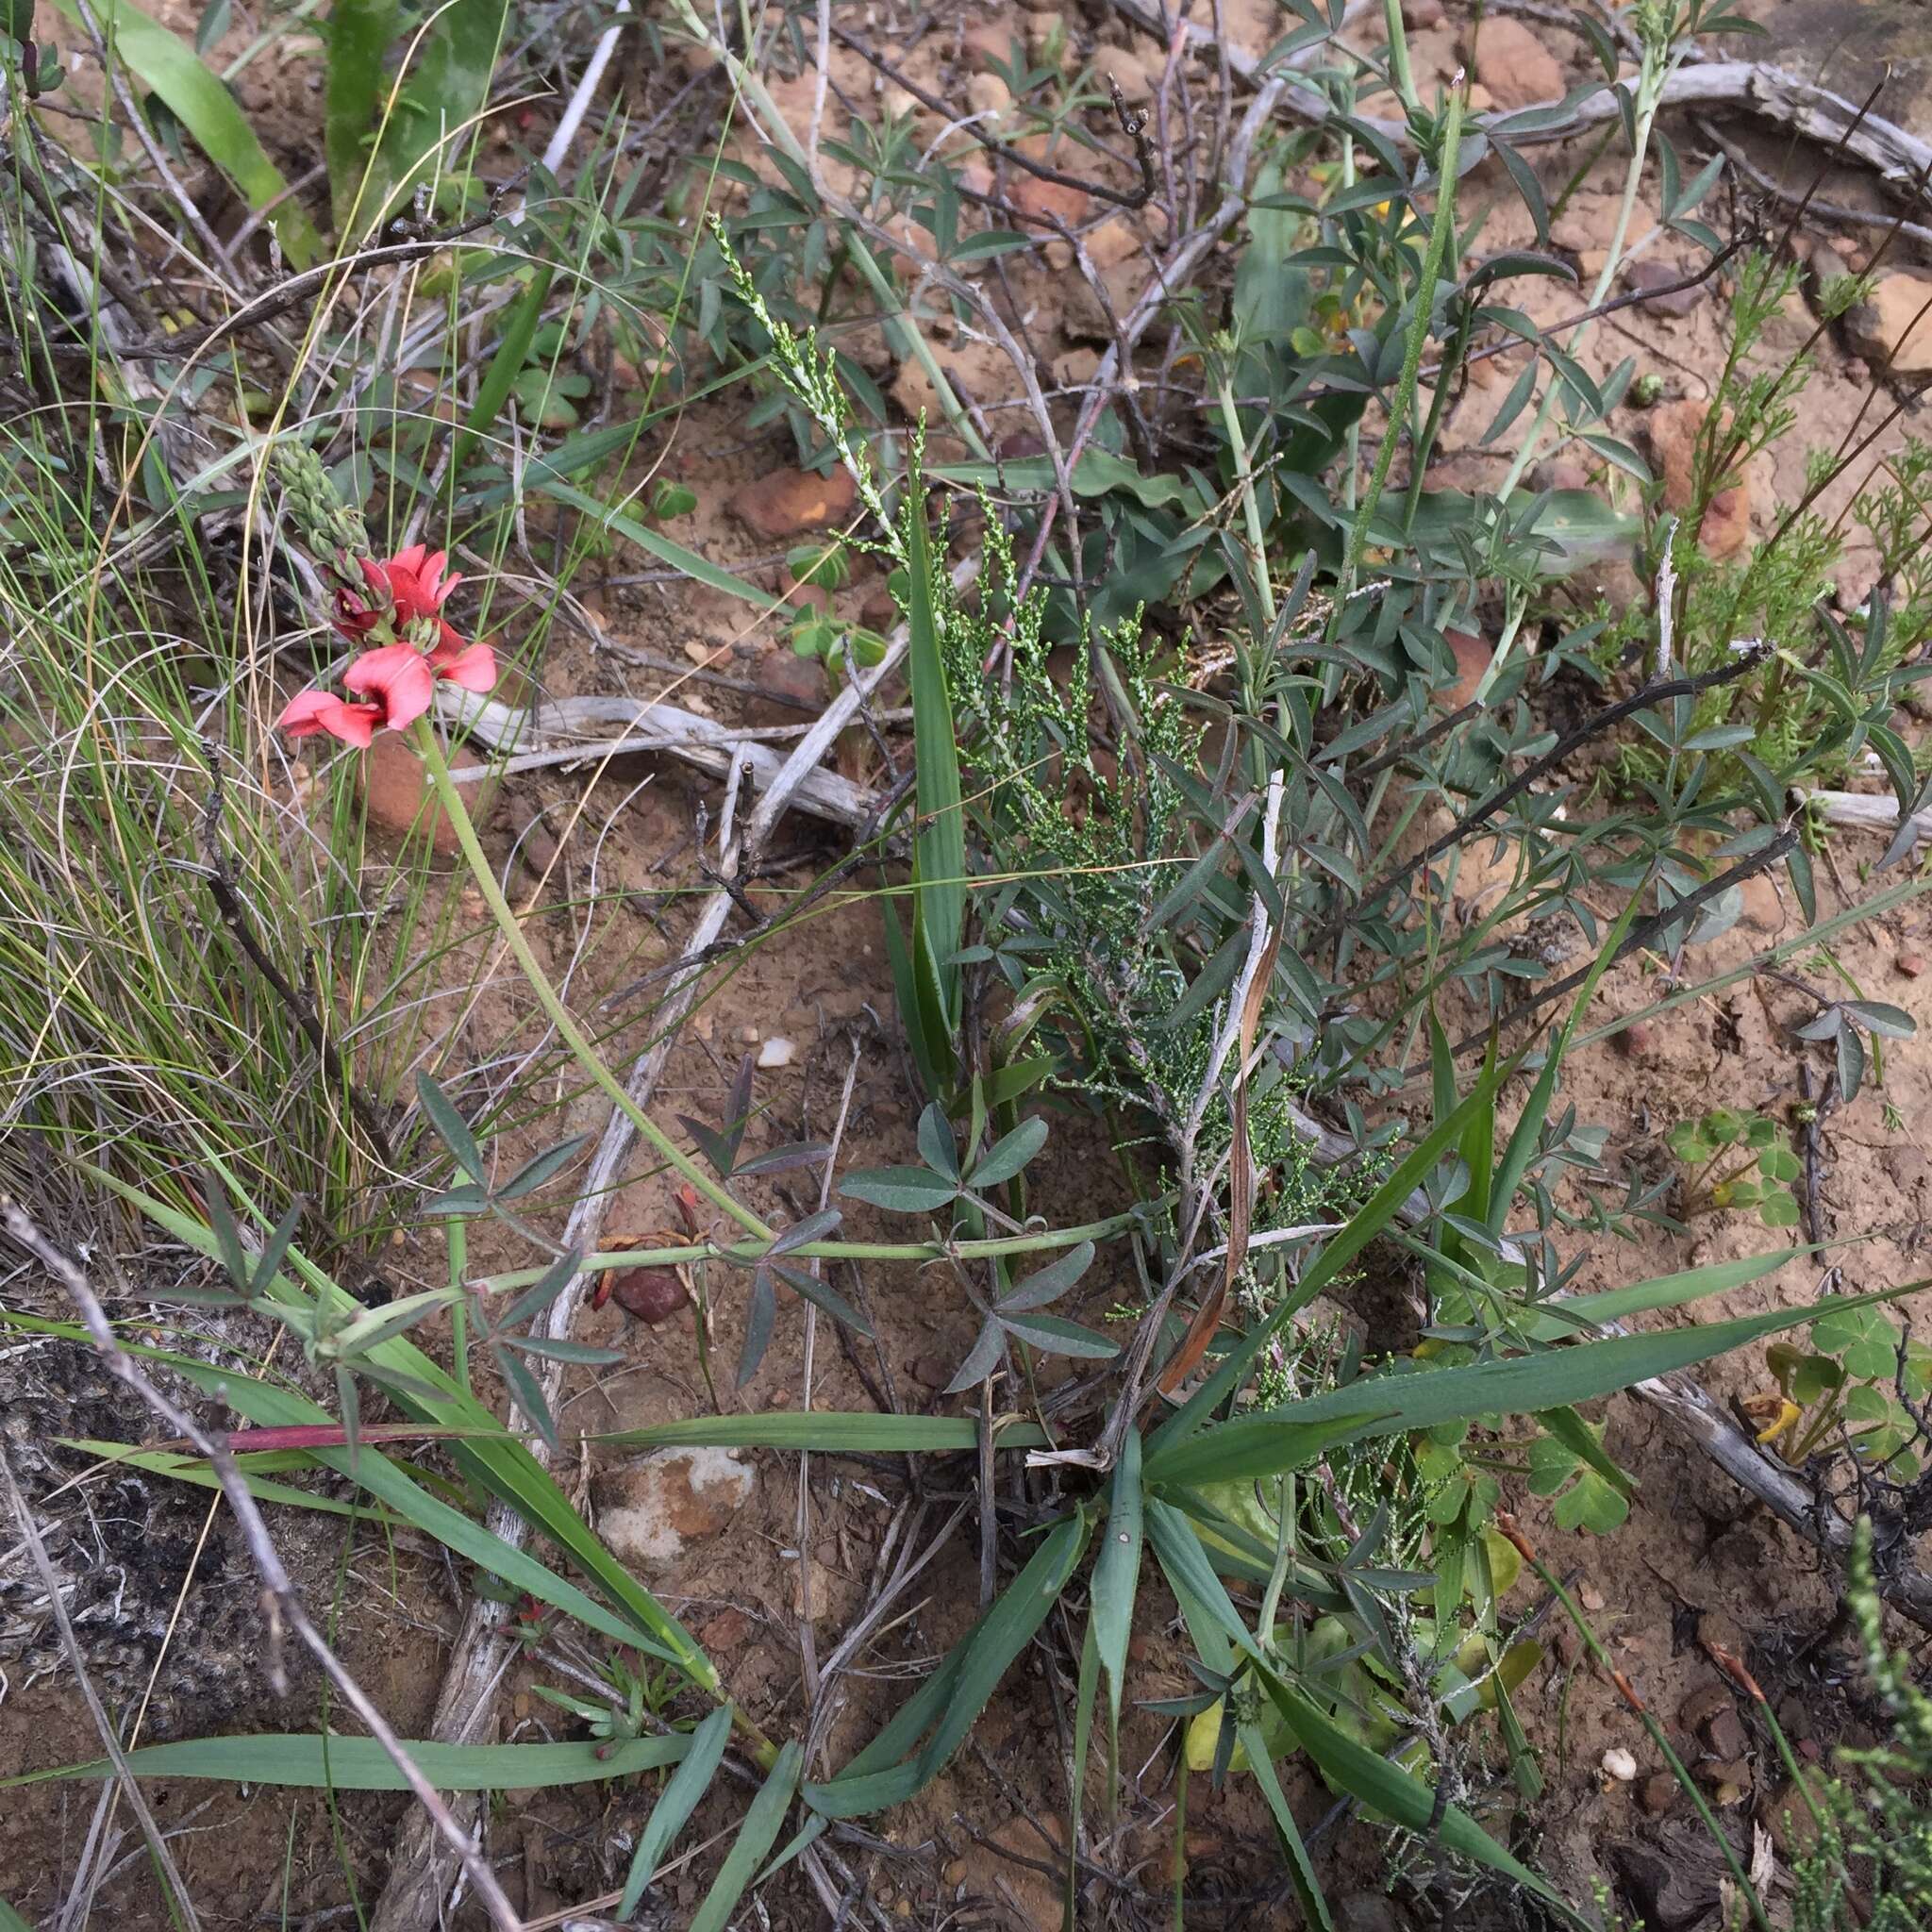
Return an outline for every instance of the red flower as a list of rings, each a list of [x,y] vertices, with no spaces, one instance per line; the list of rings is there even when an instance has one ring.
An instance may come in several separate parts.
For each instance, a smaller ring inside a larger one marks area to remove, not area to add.
[[[373,699],[381,707],[381,725],[399,730],[428,710],[433,700],[435,675],[425,656],[409,644],[393,644],[364,653],[352,663],[342,678],[346,689]]]
[[[436,677],[447,680],[470,691],[483,692],[492,689],[498,675],[492,647],[485,641],[467,643],[449,625],[441,622],[439,641],[427,653],[427,662]]]
[[[367,748],[383,715],[382,707],[375,704],[350,704],[331,692],[312,689],[296,695],[281,715],[276,724],[291,740],[325,732],[351,745]]]
[[[388,559],[361,558],[359,567],[375,601],[368,602],[348,588],[339,587],[335,594],[337,627],[354,640],[366,636],[387,620],[396,632],[418,621],[441,622],[441,608],[461,578],[460,573],[442,579],[448,553],[430,553],[423,543],[408,545]]]
[[[441,573],[448,560],[446,552],[429,553],[424,543],[409,545],[384,561],[363,560],[363,575],[377,592],[387,591],[399,625],[422,619],[439,619],[442,604],[461,580],[459,574],[441,581]]]
[[[374,643],[352,662],[342,679],[347,689],[366,701],[353,704],[321,690],[305,691],[292,700],[277,723],[292,738],[324,732],[365,749],[377,729],[401,729],[429,711],[439,678],[475,693],[492,690],[498,675],[493,650],[487,642],[468,642],[441,615],[441,607],[461,577],[442,575],[448,555],[414,543],[386,559],[361,559],[359,567],[375,601],[339,586],[335,593],[335,625],[346,637]]]

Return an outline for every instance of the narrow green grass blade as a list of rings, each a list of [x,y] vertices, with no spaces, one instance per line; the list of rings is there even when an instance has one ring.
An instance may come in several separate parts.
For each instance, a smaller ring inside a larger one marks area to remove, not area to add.
[[[1230,1676],[1238,1666],[1237,1650],[1259,1661],[1261,1653],[1233,1606],[1191,1523],[1171,1507],[1155,1500],[1148,1505],[1148,1533],[1198,1654],[1209,1669]],[[1324,1932],[1333,1932],[1333,1922],[1310,1856],[1281,1785],[1258,1722],[1252,1718],[1239,1725],[1237,1734],[1277,1829],[1306,1924]]]
[[[409,1787],[381,1744],[373,1739],[306,1734],[256,1734],[201,1739],[144,1746],[126,1755],[136,1776],[203,1779],[282,1787],[369,1790],[404,1790]],[[532,1745],[456,1745],[405,1740],[403,1748],[433,1786],[443,1790],[525,1790],[608,1780],[677,1763],[691,1741],[681,1734],[600,1744],[591,1741]],[[58,1779],[113,1776],[111,1762],[102,1759],[0,1779],[0,1789]]]
[[[689,1750],[651,1811],[632,1857],[617,1916],[622,1923],[630,1920],[663,1857],[709,1786],[729,1739],[732,1724],[729,1710],[720,1706],[691,1735]]]
[[[1094,1595],[1095,1609],[1089,1614],[1083,1639],[1076,1690],[1073,1751],[1068,1798],[1066,1870],[1062,1890],[1062,1932],[1078,1932],[1078,1848],[1081,1835],[1087,1763],[1091,1741],[1091,1725],[1100,1669],[1096,1632],[1098,1596]],[[1110,1740],[1108,1790],[1111,1792],[1114,1787],[1114,1753]]]
[[[62,1439],[65,1445],[120,1465],[133,1466],[164,1477],[208,1490],[220,1490],[220,1479],[203,1459],[175,1452],[142,1450],[124,1444],[83,1439]],[[258,1501],[383,1523],[390,1521],[388,1512],[379,1505],[353,1504],[316,1494],[256,1474],[245,1467],[241,1470],[245,1485]]]
[[[599,1541],[549,1474],[491,1411],[453,1380],[440,1365],[404,1338],[391,1338],[371,1353],[377,1366],[439,1391],[433,1400],[399,1395],[398,1406],[423,1420],[478,1433],[452,1441],[452,1454],[467,1475],[520,1514],[575,1562],[635,1624],[675,1656],[697,1687],[715,1693],[721,1685],[715,1667],[687,1630]],[[290,1270],[266,1286],[270,1297],[305,1311],[318,1305],[335,1315],[360,1312],[360,1305],[293,1247],[287,1257]],[[207,1224],[85,1162],[82,1170],[197,1252],[215,1259],[214,1236]],[[210,1163],[225,1184],[235,1187],[233,1175],[218,1161]]]
[[[742,576],[736,575],[622,510],[610,508],[576,487],[554,480],[540,483],[541,492],[580,511],[598,526],[617,534],[700,583],[768,611],[783,611],[785,607],[774,597]]]
[[[0,1898],[0,1932],[32,1932],[30,1925],[6,1900]]]
[[[802,1746],[795,1740],[785,1744],[766,1781],[750,1807],[728,1856],[691,1924],[690,1932],[724,1932],[733,1911],[776,1838],[797,1789],[804,1759]]]
[[[1264,1663],[1257,1660],[1253,1672],[1299,1744],[1336,1790],[1351,1794],[1378,1814],[1418,1832],[1434,1826],[1444,1844],[1462,1857],[1497,1871],[1535,1894],[1579,1932],[1589,1932],[1589,1924],[1543,1879],[1518,1861],[1466,1813],[1452,1804],[1438,1814],[1432,1788],[1355,1740]]]
[[[333,0],[327,19],[328,63],[325,95],[325,149],[336,232],[347,241],[362,178],[375,156],[375,105],[386,97],[384,63],[401,19],[397,0]],[[378,184],[372,182],[373,192],[362,197],[360,213],[373,218],[384,200]]]
[[[1023,1571],[982,1616],[935,1676],[839,1778],[804,1787],[805,1802],[826,1818],[849,1818],[886,1808],[914,1795],[935,1777],[962,1741],[1006,1672],[1040,1626],[1077,1564],[1088,1536],[1088,1520],[1082,1515],[1066,1519],[1051,1531]],[[927,1742],[904,1762],[875,1770],[878,1758],[899,1756],[936,1715],[939,1724]]]
[[[1635,916],[1639,896],[1632,894],[1607,937],[1555,1041],[1550,1042],[1541,1073],[1512,1131],[1497,1171],[1486,1208],[1492,1233],[1499,1234],[1535,1152],[1555,1091],[1560,1068],[1577,1028]]]
[[[1246,1480],[1278,1473],[1312,1459],[1307,1434],[1292,1441],[1289,1432],[1334,1430],[1330,1445],[1474,1419],[1486,1413],[1539,1411],[1587,1401],[1684,1368],[1840,1308],[1878,1304],[1890,1296],[1877,1294],[1657,1333],[1609,1339],[1519,1357],[1452,1368],[1378,1374],[1285,1407],[1252,1411],[1225,1423],[1210,1434],[1184,1441],[1148,1458],[1145,1479],[1153,1484]],[[1378,1407],[1386,1412],[1367,1419],[1362,1411]]]
[[[1126,1657],[1141,1557],[1142,1524],[1142,1445],[1139,1429],[1128,1427],[1111,1483],[1108,1515],[1092,1572],[1091,1625],[1100,1663],[1107,1675],[1111,1723],[1117,1727]]]
[[[1793,1246],[1764,1255],[1668,1274],[1619,1289],[1543,1304],[1547,1307],[1560,1307],[1562,1314],[1542,1314],[1528,1332],[1537,1341],[1555,1341],[1574,1338],[1580,1326],[1621,1321],[1632,1314],[1685,1305],[1694,1300],[1730,1291],[1775,1271],[1815,1249],[1806,1246]]]
[[[829,1453],[936,1454],[977,1449],[980,1424],[973,1419],[830,1411],[809,1411],[697,1418],[600,1435],[592,1439],[610,1445],[639,1449],[679,1446],[760,1447]],[[997,1431],[995,1447],[1010,1449],[1040,1447],[1048,1440],[1038,1424],[1015,1422]]]
[[[92,10],[119,58],[141,83],[157,94],[256,211],[275,201],[275,209],[264,219],[278,238],[285,258],[297,269],[308,266],[321,254],[322,241],[230,93],[187,42],[127,0],[96,0]],[[73,0],[55,0],[60,11],[80,29],[84,25]]]
[[[375,192],[363,199],[362,217],[372,225],[424,181],[461,174],[459,142],[468,142],[474,131],[470,125],[487,103],[506,25],[508,0],[452,0],[438,12],[421,44],[416,71],[405,79],[395,108],[382,129],[374,175]]]
[[[937,996],[948,1041],[959,1016],[960,968],[941,963],[959,949],[964,920],[966,866],[962,792],[953,716],[941,645],[924,485],[915,472],[908,479],[903,516],[908,567],[908,672],[914,717],[916,796],[919,824],[914,840],[915,912],[913,944],[915,970],[924,989]]]
[[[482,436],[498,422],[517,377],[525,365],[556,275],[555,264],[544,263],[535,270],[529,282],[508,308],[498,345],[478,386],[475,401],[467,416],[451,458],[451,473],[460,475]]]
[[[643,1641],[632,1624],[523,1551],[512,1548],[488,1527],[423,1491],[410,1474],[367,1441],[360,1441],[353,1454],[348,1448],[315,1450],[317,1460],[361,1485],[405,1520],[439,1542],[503,1579],[509,1587],[548,1603],[618,1642],[637,1645],[675,1663],[675,1655],[660,1644]],[[234,1372],[177,1358],[179,1371],[254,1422],[274,1425],[327,1420],[326,1412],[302,1396]]]

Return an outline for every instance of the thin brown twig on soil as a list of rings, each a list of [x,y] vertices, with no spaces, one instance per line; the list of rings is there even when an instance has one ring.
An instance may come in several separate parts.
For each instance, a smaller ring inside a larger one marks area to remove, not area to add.
[[[1598,710],[1564,735],[1551,750],[1530,762],[1516,776],[1480,801],[1412,859],[1391,870],[1365,890],[1349,910],[1349,918],[1365,917],[1379,902],[1475,831],[1567,759],[1587,741],[1638,711],[1679,698],[1694,696],[1737,679],[1763,660],[1762,648],[1740,653],[1724,665],[1697,675],[1649,682],[1628,696]],[[1319,929],[1318,941],[1339,931],[1343,922],[1337,917]]]
[[[456,241],[491,225],[498,217],[497,203],[515,187],[514,181],[494,191],[490,209],[430,235],[359,249],[288,276],[251,298],[226,317],[200,330],[187,330],[176,336],[123,345],[115,353],[127,358],[179,359],[196,358],[237,331],[260,325],[302,306],[327,287],[332,278],[348,276],[371,268],[404,265],[441,253]]]
[[[209,892],[224,922],[250,962],[269,984],[316,1052],[330,1082],[346,1095],[353,1113],[387,1169],[396,1171],[396,1158],[375,1107],[352,1079],[312,1001],[283,974],[258,939],[236,887],[229,858],[221,842],[220,832],[224,805],[224,784],[220,747],[211,742],[205,744],[209,782],[200,830]]]
[[[1729,108],[1759,117],[1824,147],[1840,146],[1895,188],[1906,189],[1932,159],[1932,143],[1904,127],[1866,114],[1834,92],[1764,62],[1707,61],[1683,64],[1666,77],[1661,92],[1660,108]],[[1493,125],[1513,148],[1566,141],[1592,127],[1621,120],[1625,109],[1616,83],[1606,81],[1579,101],[1554,100],[1499,113],[1471,116],[1471,127],[1487,131]],[[1262,63],[1205,26],[1182,21],[1174,36],[1193,49],[1224,58],[1229,73],[1251,89],[1264,84]],[[1298,121],[1320,126],[1338,112],[1326,94],[1298,75],[1274,104]],[[1158,16],[1136,0],[1111,0],[1116,11],[1141,30],[1168,45],[1168,32]],[[1415,139],[1405,123],[1357,112],[1355,120],[1401,147],[1413,147]],[[1267,82],[1280,77],[1282,69],[1268,67]]]
[[[1696,913],[1735,886],[1770,869],[1799,844],[1799,833],[1789,826],[1754,852],[1669,907],[1632,924],[1610,958],[1612,965],[1657,941],[1674,927],[1686,927]],[[1583,986],[1597,969],[1594,961],[1539,990],[1535,994],[1506,1008],[1492,1023],[1497,1033],[1521,1022]],[[1457,1056],[1483,1047],[1492,1036],[1487,1027],[1464,1038],[1452,1049]]]
[[[1932,227],[1900,218],[1855,208],[1817,198],[1808,188],[1802,192],[1789,189],[1757,167],[1745,152],[1708,121],[1699,116],[1695,123],[1705,139],[1723,151],[1736,171],[1760,191],[1789,205],[1797,205],[1812,219],[1841,226],[1894,230],[1901,238],[1932,246]]]
[[[1542,336],[1559,334],[1592,321],[1696,289],[1713,277],[1729,259],[1762,238],[1757,230],[1740,233],[1692,273],[1664,284],[1630,291],[1541,327]],[[1464,367],[1525,346],[1519,338],[1507,337],[1470,351],[1459,365]],[[1441,362],[1423,369],[1420,380],[1431,384],[1443,374],[1445,365]],[[1314,385],[1301,394],[1308,399],[1338,392],[1325,385]]]
[[[199,1932],[199,1921],[191,1893],[128,1763],[115,1727],[101,1702],[69,1617],[60,1583],[49,1557],[33,1511],[20,1490],[4,1441],[0,1439],[0,1467],[19,1530],[46,1592],[51,1614],[71,1668],[120,1787],[139,1821],[147,1845],[165,1879],[173,1906],[178,1909],[190,1932]],[[62,1913],[62,1923],[86,1917],[85,1909],[76,1915]],[[91,1904],[94,1887],[85,1887],[85,1899]]]
[[[264,1666],[275,1692],[286,1695],[286,1675],[279,1657],[285,1630],[291,1630],[401,1774],[417,1801],[454,1851],[487,1913],[502,1932],[522,1932],[522,1921],[495,1877],[491,1865],[400,1742],[386,1718],[316,1628],[274,1543],[258,1506],[225,1444],[154,1386],[121,1346],[112,1324],[87,1276],[13,1200],[0,1195],[0,1222],[13,1241],[42,1265],[69,1295],[110,1374],[208,1461],[235,1517],[237,1526],[262,1584],[262,1600],[268,1622]]]

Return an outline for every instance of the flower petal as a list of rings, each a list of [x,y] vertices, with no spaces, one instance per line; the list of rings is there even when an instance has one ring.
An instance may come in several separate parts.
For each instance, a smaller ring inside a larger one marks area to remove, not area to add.
[[[382,721],[382,708],[374,704],[351,704],[337,699],[323,727],[343,742],[366,750]]]
[[[358,748],[366,748],[384,714],[381,706],[371,704],[350,705],[334,693],[313,688],[297,695],[277,720],[277,727],[293,740],[324,732]]]
[[[373,697],[382,706],[383,721],[389,729],[400,729],[428,710],[433,698],[434,676],[424,655],[408,645],[397,644],[367,652],[354,661],[342,678],[347,689]]]
[[[285,708],[277,720],[275,727],[292,739],[322,733],[328,728],[324,719],[329,708],[341,705],[341,700],[333,693],[317,689],[309,689],[299,693]]]
[[[487,642],[477,641],[452,655],[434,660],[435,675],[471,691],[484,692],[491,690],[497,680],[498,671],[492,647]]]

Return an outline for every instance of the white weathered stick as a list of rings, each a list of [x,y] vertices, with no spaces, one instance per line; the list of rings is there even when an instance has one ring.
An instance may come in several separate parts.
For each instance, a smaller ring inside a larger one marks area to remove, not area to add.
[[[1857,106],[1828,90],[1766,62],[1708,61],[1684,64],[1664,82],[1661,108],[1733,107],[1825,145],[1843,143],[1844,153],[1873,168],[1892,187],[1908,191],[1922,174],[1932,170],[1932,143],[1900,126],[1869,114],[1859,123]],[[1257,58],[1218,38],[1207,25],[1183,21],[1179,29],[1203,57],[1224,59],[1229,71],[1250,88],[1285,81],[1277,105],[1297,119],[1320,124],[1334,116],[1334,103],[1315,85],[1274,66],[1263,71]],[[1560,141],[1620,117],[1623,110],[1608,82],[1555,119],[1519,130],[1511,125],[1562,107],[1560,100],[1472,118],[1472,127],[1493,125],[1515,146]],[[1401,145],[1414,145],[1405,124],[1358,113],[1363,124]],[[1115,7],[1164,41],[1165,33],[1152,11],[1131,0],[1114,0]]]
[[[1897,797],[1888,794],[1860,794],[1830,790],[1808,790],[1792,787],[1792,801],[1809,808],[1831,825],[1880,833],[1896,832],[1901,822]],[[1916,845],[1932,844],[1932,807],[1914,813],[1910,821]]]
[[[742,769],[758,791],[770,795],[795,758],[756,738],[672,705],[620,696],[590,695],[541,702],[525,710],[444,686],[438,687],[438,714],[445,723],[465,727],[494,750],[513,749],[510,769],[524,770],[643,751],[666,752],[717,778]],[[871,823],[879,803],[874,793],[814,763],[790,784],[789,805],[852,830]]]

